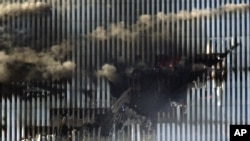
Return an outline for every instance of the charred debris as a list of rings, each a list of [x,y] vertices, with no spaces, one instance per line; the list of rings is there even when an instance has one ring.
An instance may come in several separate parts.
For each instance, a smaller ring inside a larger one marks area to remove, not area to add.
[[[197,78],[204,82],[214,79],[217,81],[217,85],[221,85],[221,84],[225,79],[227,70],[222,64],[225,59],[240,43],[237,43],[224,53],[198,54],[194,55],[194,58],[187,60],[176,57],[171,57],[164,55],[157,55],[155,59],[155,66],[150,66],[146,64],[143,64],[143,67],[138,65],[139,63],[132,68],[129,73],[119,72],[119,68],[115,74],[119,81],[109,81],[111,84],[111,95],[119,99],[114,106],[117,107],[121,107],[122,103],[127,103],[129,107],[136,111],[136,112],[145,116],[154,117],[155,114],[166,105],[170,104],[172,102],[176,102],[182,105],[185,105],[186,97],[186,92],[189,87],[197,81]],[[124,93],[120,93],[120,90],[124,90]],[[212,74],[213,71],[216,74]],[[113,65],[117,68],[119,67]]]
[[[114,63],[106,65],[101,69],[106,69],[105,77],[106,77],[110,84],[111,90],[111,94],[116,100],[113,104],[111,109],[107,114],[98,116],[94,124],[102,128],[101,134],[106,135],[110,135],[112,131],[126,128],[127,121],[139,123],[146,129],[150,129],[159,121],[158,113],[164,112],[168,113],[176,107],[181,107],[182,114],[185,119],[185,113],[187,93],[188,89],[192,87],[197,83],[203,83],[202,85],[211,80],[215,80],[218,87],[226,80],[226,75],[227,71],[225,66],[222,65],[229,54],[239,46],[242,44],[236,43],[223,53],[195,54],[193,58],[189,59],[184,59],[180,57],[172,57],[165,55],[157,55],[153,66],[148,65],[140,60],[132,67],[124,69],[124,64]],[[196,82],[199,78],[200,82]],[[172,119],[166,119],[170,121]]]

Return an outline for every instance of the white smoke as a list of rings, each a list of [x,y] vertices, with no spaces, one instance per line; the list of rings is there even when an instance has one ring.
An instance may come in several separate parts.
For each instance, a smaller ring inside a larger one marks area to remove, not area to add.
[[[50,77],[53,76],[51,77],[56,78],[58,79],[62,77],[67,77],[72,76],[72,74],[76,66],[73,62],[69,61],[61,62],[63,63],[56,61],[50,64],[46,65],[46,70],[43,74],[43,77],[48,78],[46,77]]]
[[[220,12],[232,12],[242,10],[249,10],[250,9],[250,5],[248,4],[242,3],[238,3],[240,4],[226,4],[222,6],[221,5]]]
[[[116,69],[117,71],[116,67],[110,64],[104,64],[102,67],[102,69],[97,71],[97,76],[104,77],[110,81],[113,82],[117,81],[116,80]]]
[[[59,60],[55,58],[57,58],[59,54],[55,53],[55,48],[62,51],[65,56],[68,49],[65,50],[65,46],[63,42],[62,44],[53,46],[54,48],[47,52],[38,52],[27,47],[18,47],[14,48],[6,53],[5,51],[1,51],[0,54],[0,82],[15,81],[24,81],[38,79],[54,79],[67,78],[71,77],[74,72],[75,66],[75,64],[69,60],[65,61]],[[64,57],[61,54],[60,57]],[[67,48],[70,48],[69,45]]]
[[[44,2],[25,2],[21,3],[1,3],[0,6],[0,19],[5,17],[8,16],[18,16],[24,14],[30,14],[44,12],[49,11],[51,7],[50,5]]]
[[[67,78],[71,77],[74,72],[75,64],[67,59],[67,54],[71,51],[71,47],[67,41],[64,41],[60,44],[54,45],[47,51],[38,52],[30,48],[29,45],[22,45],[23,38],[20,38],[14,29],[9,29],[3,26],[0,30],[0,82],[19,81],[24,81],[44,79],[56,79]],[[22,3],[0,3],[0,19],[10,16],[18,16],[26,14],[37,14],[47,12],[51,10],[51,5],[44,2],[27,1]],[[23,37],[23,34],[20,36]]]
[[[157,15],[157,20],[169,21],[170,20],[188,20],[196,18],[207,17],[213,16],[226,13],[227,12],[232,12],[237,11],[248,10],[250,9],[250,5],[249,4],[245,4],[241,3],[243,4],[226,4],[221,6],[221,7],[214,9],[205,9],[197,10],[199,9],[194,9],[191,11],[181,11],[177,13],[173,13],[164,15],[164,14],[161,13]]]
[[[50,50],[51,50],[52,55],[58,60],[64,60],[65,56],[70,52],[72,48],[69,46],[69,42],[65,40],[64,42],[63,40],[61,44],[53,45]]]
[[[161,25],[165,25],[169,22],[173,22],[181,20],[191,20],[197,18],[205,17],[209,17],[226,13],[227,12],[241,11],[248,10],[250,9],[250,4],[246,4],[242,3],[244,4],[226,4],[214,9],[205,9],[197,10],[199,9],[194,9],[190,11],[181,11],[177,13],[172,13],[166,14],[162,12],[159,12],[155,15],[141,15],[137,21],[133,24],[127,28],[125,27],[124,22],[121,22],[114,24],[109,25],[107,29],[105,29],[102,27],[97,27],[93,32],[88,35],[91,39],[104,40],[112,39],[115,38],[119,39],[123,41],[137,41],[141,36],[145,36],[145,32],[152,40],[156,40],[156,39],[169,37],[170,38],[166,39],[163,40],[167,40],[172,37],[172,34],[179,33],[181,36],[180,29],[176,29],[175,33],[171,33],[172,28],[171,30],[168,26],[163,26]]]
[[[6,64],[5,63],[8,59],[8,55],[7,55],[3,52],[1,50],[0,55],[0,82],[5,81],[7,81],[9,76],[9,73],[6,67]]]

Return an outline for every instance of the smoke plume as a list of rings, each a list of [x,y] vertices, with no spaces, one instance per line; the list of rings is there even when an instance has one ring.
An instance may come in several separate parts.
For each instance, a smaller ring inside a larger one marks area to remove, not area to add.
[[[1,19],[8,16],[17,16],[25,14],[41,13],[45,12],[50,11],[51,6],[48,4],[44,2],[25,2],[21,3],[4,3],[0,4],[0,19]]]
[[[242,3],[244,4],[226,4],[214,9],[205,9],[197,10],[199,9],[194,9],[190,11],[181,11],[177,13],[172,13],[166,14],[162,12],[159,12],[155,15],[141,15],[135,23],[128,27],[125,27],[125,26],[124,22],[114,23],[107,27],[107,30],[103,27],[97,27],[93,32],[88,35],[91,39],[104,40],[112,39],[114,38],[119,39],[123,41],[129,42],[138,41],[138,39],[147,35],[150,39],[155,40],[162,39],[167,40],[173,37],[173,34],[179,33],[177,34],[182,35],[181,30],[179,29],[171,29],[170,27],[166,26],[168,22],[175,22],[181,20],[191,20],[196,18],[216,16],[217,15],[224,14],[228,12],[242,11],[250,9],[250,4],[246,4]],[[176,30],[172,33],[171,30]]]
[[[102,67],[102,69],[97,71],[97,76],[104,77],[110,81],[113,82],[117,81],[116,80],[116,67],[110,64],[104,64]]]
[[[38,51],[31,48],[29,44],[25,43],[29,37],[28,33],[27,35],[26,35],[19,31],[15,31],[15,29],[9,29],[8,27],[3,26],[0,30],[0,82],[23,81],[37,80],[46,79],[57,79],[70,78],[74,72],[75,67],[76,67],[74,63],[67,59],[67,55],[71,51],[71,47],[67,41],[63,41],[62,43],[54,45],[49,50],[45,51]],[[18,16],[28,14],[37,14],[49,12],[51,9],[51,5],[44,2],[37,2],[27,1],[22,3],[4,3],[0,4],[0,20],[10,16]]]
[[[59,59],[63,58],[67,51],[69,51],[69,46],[65,45],[65,43],[63,43],[58,45],[52,46],[51,50],[46,52],[38,52],[28,47],[15,47],[7,52],[3,50],[4,51],[0,51],[0,82],[17,81],[26,81],[40,79],[54,79],[67,78],[71,77],[73,72],[75,68],[75,64],[72,62],[68,60],[64,61],[60,60]],[[64,53],[59,55],[60,52],[55,52],[55,50],[59,50]]]
[[[195,9],[189,12],[190,11],[181,11],[177,13],[173,13],[165,15],[161,13],[158,13],[157,16],[157,20],[188,20],[196,18],[207,17],[223,14],[227,13],[225,12],[230,12],[241,11],[248,10],[250,9],[250,5],[249,4],[245,4],[241,3],[243,4],[226,4],[221,6],[221,7],[214,9],[200,9],[202,10]]]
[[[71,50],[72,49],[69,45],[69,42],[67,41],[62,41],[62,42],[61,44],[53,45],[51,48],[51,52],[54,57],[58,60],[64,60],[67,55]]]

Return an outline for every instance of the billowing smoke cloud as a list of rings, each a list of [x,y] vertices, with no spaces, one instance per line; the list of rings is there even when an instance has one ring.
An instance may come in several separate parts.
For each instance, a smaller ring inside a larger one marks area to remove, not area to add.
[[[50,5],[44,2],[24,2],[22,3],[4,3],[0,4],[0,19],[9,16],[18,16],[24,14],[42,13],[45,12],[50,11],[51,7]]]
[[[223,12],[231,12],[239,10],[249,10],[250,9],[250,5],[245,3],[240,3],[236,4],[226,4],[222,6],[221,6],[220,10]]]
[[[113,82],[117,81],[116,80],[116,71],[117,71],[116,67],[110,64],[104,64],[102,67],[102,69],[97,71],[97,76],[104,77],[110,81]]]
[[[7,51],[9,52],[4,51],[0,51],[0,82],[17,81],[24,81],[44,79],[56,79],[67,78],[71,77],[73,73],[75,68],[75,64],[68,60],[66,61],[58,60],[63,58],[67,51],[69,51],[69,46],[68,44],[67,46],[65,42],[61,43],[63,44],[52,46],[51,50],[47,52],[38,52],[27,47],[16,47],[11,50]],[[58,50],[60,52],[54,52]],[[58,53],[63,53],[61,54]]]
[[[67,41],[64,41],[60,44],[54,45],[47,51],[42,51],[38,52],[37,50],[31,48],[27,40],[30,36],[30,34],[24,34],[20,31],[16,31],[16,29],[8,29],[11,27],[0,27],[0,82],[21,81],[37,80],[46,79],[55,79],[70,78],[74,72],[75,67],[76,67],[74,63],[67,59],[67,55],[71,51],[71,47]],[[11,16],[18,16],[26,14],[43,14],[49,12],[51,9],[51,5],[44,2],[37,2],[28,1],[21,3],[4,3],[0,4],[0,21],[6,17]]]
[[[58,60],[64,60],[66,56],[71,50],[72,49],[69,45],[69,42],[68,41],[64,41],[60,44],[54,45],[51,47],[51,52],[54,57]]]
[[[1,27],[0,34],[0,49],[7,49],[11,48],[12,44],[13,46],[13,41],[14,37],[10,34],[5,32],[5,27]]]
[[[156,17],[157,17],[157,20],[186,20],[203,17],[208,17],[217,15],[226,13],[227,12],[232,12],[240,10],[248,10],[250,9],[250,5],[248,4],[226,4],[216,9],[200,9],[202,10],[195,9],[189,12],[190,11],[181,11],[177,13],[168,14],[166,15],[162,13],[158,13]]]
[[[140,38],[147,35],[148,36],[153,40],[156,40],[166,38],[163,40],[171,40],[174,34],[178,33],[180,35],[182,34],[180,29],[175,29],[174,33],[172,32],[171,31],[170,27],[166,26],[167,21],[168,22],[174,22],[180,20],[191,20],[197,18],[205,17],[209,17],[226,13],[227,12],[232,12],[237,11],[248,10],[250,9],[250,5],[248,4],[227,4],[215,9],[202,9],[200,10],[196,9],[189,11],[181,11],[177,13],[172,13],[166,14],[162,12],[159,12],[155,15],[141,15],[135,23],[128,27],[125,27],[125,26],[124,22],[120,22],[115,24],[111,24],[106,30],[104,27],[97,27],[93,32],[88,35],[91,39],[104,40],[112,39],[114,38],[119,39],[123,41],[136,41]],[[161,25],[166,25],[164,26]]]

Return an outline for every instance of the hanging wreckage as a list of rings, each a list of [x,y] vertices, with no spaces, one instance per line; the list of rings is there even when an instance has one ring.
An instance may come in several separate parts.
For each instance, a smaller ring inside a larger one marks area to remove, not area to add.
[[[104,135],[110,134],[113,129],[122,129],[127,118],[134,120],[143,125],[150,125],[156,123],[158,119],[157,114],[160,112],[168,112],[171,110],[171,106],[178,106],[185,109],[186,105],[186,101],[187,91],[190,85],[196,85],[198,79],[205,83],[209,80],[215,80],[219,86],[226,78],[226,73],[227,71],[223,65],[223,62],[226,58],[240,43],[238,43],[230,47],[225,53],[196,54],[193,58],[186,60],[176,57],[171,57],[164,55],[158,55],[155,59],[155,64],[152,68],[140,62],[128,71],[122,71],[118,69],[112,74],[114,79],[107,78],[110,83],[112,96],[117,99],[113,105],[109,113],[100,117],[99,121],[97,116],[96,123],[102,128]]]

